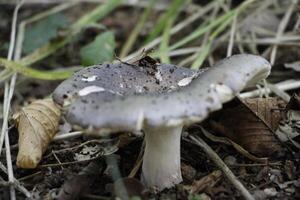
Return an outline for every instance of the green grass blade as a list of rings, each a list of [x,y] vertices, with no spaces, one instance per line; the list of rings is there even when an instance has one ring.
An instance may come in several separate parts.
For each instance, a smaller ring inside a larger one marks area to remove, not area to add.
[[[27,76],[33,78],[45,80],[62,80],[67,78],[71,76],[74,72],[74,70],[63,70],[57,71],[59,70],[51,71],[47,71],[37,70],[16,62],[7,60],[8,59],[0,58],[0,65],[15,72],[19,73],[25,76]]]
[[[150,14],[152,10],[154,5],[157,0],[151,0],[149,3],[148,7],[144,11],[140,19],[137,24],[134,28],[130,34],[129,38],[128,38],[123,47],[120,54],[120,58],[122,58],[126,56],[130,51],[140,32],[144,26],[144,25]]]
[[[210,52],[212,44],[214,40],[232,21],[234,17],[234,14],[233,16],[229,18],[223,23],[213,32],[209,38],[209,39],[206,45],[204,45],[203,49],[199,52],[199,56],[197,56],[196,60],[194,62],[191,67],[191,69],[197,70],[198,69],[201,67],[204,61],[207,57]]]
[[[155,26],[149,34],[149,35],[146,39],[145,44],[149,43],[151,41],[159,35],[163,30],[166,25],[168,20],[173,14],[178,12],[179,8],[185,1],[183,0],[173,0],[172,4],[171,4],[169,9],[163,14],[162,15],[158,20],[158,21]]]
[[[160,45],[159,53],[160,59],[162,63],[169,63],[171,62],[169,57],[168,54],[168,50],[170,38],[170,32],[173,25],[176,19],[179,14],[179,12],[181,7],[177,7],[176,12],[172,13],[172,14],[167,20],[163,33],[162,37],[162,41]]]
[[[208,31],[218,26],[228,19],[229,18],[233,16],[235,12],[233,11],[235,10],[232,10],[214,20],[210,23],[206,25],[205,26],[201,25],[193,32],[176,43],[169,48],[169,50],[173,50],[178,48],[199,37],[204,34]]]
[[[194,62],[191,67],[191,68],[195,70],[199,69],[202,65],[204,61],[207,57],[211,50],[211,47],[214,40],[233,20],[239,14],[252,3],[255,1],[253,0],[249,0],[244,2],[236,9],[229,11],[232,12],[220,25],[210,36],[208,42],[199,53],[199,55]]]
[[[93,11],[87,14],[82,17],[76,22],[72,25],[72,29],[80,29],[88,24],[96,22],[104,17],[119,5],[123,1],[121,0],[111,0],[107,1],[93,10]]]
[[[170,59],[168,55],[168,51],[170,36],[170,31],[174,22],[176,18],[176,16],[173,17],[168,20],[162,36],[162,41],[160,45],[159,53],[160,59],[162,63],[170,63]]]

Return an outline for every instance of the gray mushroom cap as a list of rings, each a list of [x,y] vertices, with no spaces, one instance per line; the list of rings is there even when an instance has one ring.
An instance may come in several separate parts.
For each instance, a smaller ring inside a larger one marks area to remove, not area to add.
[[[77,126],[99,134],[108,132],[129,131],[137,131],[141,130],[145,127],[169,127],[188,124],[201,121],[208,116],[208,114],[221,108],[223,103],[230,100],[245,88],[256,83],[260,80],[265,78],[269,75],[271,68],[270,64],[263,58],[259,56],[242,54],[232,56],[221,61],[214,66],[199,75],[187,85],[179,88],[170,92],[150,94],[138,94],[127,96],[116,96],[110,100],[101,99],[101,92],[91,93],[85,96],[78,97],[70,106],[67,111],[66,116],[67,121]]]
[[[77,72],[70,78],[61,83],[55,90],[53,94],[53,98],[55,102],[61,105],[67,105],[79,96],[85,96],[80,98],[80,101],[84,101],[84,99],[90,99],[86,95],[91,93],[98,92],[96,102],[99,102],[111,99],[116,95],[129,95],[141,93],[159,93],[175,89],[179,87],[178,83],[179,81],[189,77],[193,77],[197,72],[189,69],[168,64],[156,64],[151,67],[141,67],[137,65],[132,65],[124,63],[120,63],[116,64],[108,64],[91,66]]]

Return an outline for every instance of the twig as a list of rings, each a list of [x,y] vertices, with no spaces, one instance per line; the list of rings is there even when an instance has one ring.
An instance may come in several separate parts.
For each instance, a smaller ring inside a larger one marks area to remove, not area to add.
[[[19,178],[18,177],[18,181],[23,181],[34,177],[35,176],[42,174],[42,171],[37,171],[39,172],[36,172],[32,174]]]
[[[291,97],[290,96],[289,94],[284,91],[280,90],[277,86],[273,84],[267,83],[267,88],[268,88],[274,93],[286,102],[289,102]]]
[[[139,154],[136,160],[135,164],[133,168],[128,176],[130,178],[136,177],[135,176],[136,174],[140,168],[141,164],[142,164],[144,152],[145,144],[145,140],[144,140],[141,147]]]
[[[53,156],[57,161],[60,165],[61,163],[61,162],[57,156],[55,152],[55,151],[52,150],[51,152]],[[62,165],[61,167],[62,171],[64,168]]]
[[[254,167],[269,166],[283,166],[283,164],[279,162],[276,162],[272,163],[253,163],[249,164],[245,163],[239,163],[227,164],[231,167]]]
[[[283,91],[285,91],[300,88],[300,80],[286,80],[288,81],[284,81],[274,84],[277,88]],[[246,98],[255,97],[259,96],[261,92],[259,89],[258,89],[248,92],[241,93],[239,96],[242,98]],[[266,91],[269,95],[271,92],[271,91],[268,87],[266,90]]]
[[[6,156],[7,168],[8,174],[8,178],[9,182],[13,184],[15,179],[14,177],[12,165],[11,155],[9,142],[8,129],[8,118],[10,105],[13,94],[15,84],[16,80],[16,76],[15,73],[11,79],[10,84],[6,81],[5,84],[4,105],[3,103],[3,120],[1,133],[0,140],[0,155],[1,155],[3,144],[3,138],[5,138]],[[16,6],[13,14],[12,27],[10,39],[10,45],[8,54],[7,59],[10,60],[13,58],[13,52],[15,51],[16,37],[16,32],[18,13],[19,9],[20,9],[24,2],[24,0],[21,0]],[[10,198],[11,200],[15,200],[16,199],[15,188],[12,184],[10,187]],[[15,53],[15,57],[17,56]]]
[[[14,183],[7,183],[16,187],[16,189],[17,189],[22,193],[28,198],[32,197],[31,196],[31,193],[23,186],[21,184],[18,180],[14,178]],[[0,162],[0,168],[3,172],[7,174],[7,170],[5,166]]]
[[[82,160],[74,161],[59,163],[48,164],[38,165],[37,169],[38,168],[42,168],[55,167],[60,167],[69,165],[73,164],[84,163],[86,162],[95,160],[103,156],[103,154],[102,156],[101,154],[93,158]]]
[[[12,164],[11,154],[10,149],[10,145],[8,133],[6,131],[5,138],[6,155],[7,166],[8,172],[8,178],[10,183],[14,183],[14,178],[15,180],[14,176]],[[12,184],[10,187],[10,196],[11,200],[12,200],[16,199],[15,188]]]
[[[236,177],[233,173],[228,167],[217,154],[209,145],[205,143],[205,141],[198,137],[189,135],[188,137],[197,145],[202,148],[202,149],[217,166],[221,169],[224,174],[228,179],[235,187],[246,200],[255,200],[253,196],[250,193],[244,186]]]
[[[104,139],[98,140],[100,139],[95,139],[93,140],[89,140],[80,144],[75,146],[62,149],[58,150],[52,150],[52,152],[47,155],[44,156],[44,158],[48,158],[50,156],[54,154],[52,153],[63,153],[63,152],[75,150],[80,148],[88,144],[94,144],[92,143],[98,144],[99,144],[99,145],[104,143],[113,141],[113,139]]]
[[[264,44],[283,45],[298,45],[300,44],[295,42],[298,41],[300,41],[300,36],[298,35],[284,35],[286,36],[281,36],[277,38],[271,37],[262,38],[254,40],[244,39],[237,39],[236,42],[240,44],[249,43],[254,43],[259,45]]]
[[[79,137],[83,135],[83,132],[81,131],[75,131],[73,132],[61,134],[55,136],[52,141],[59,141],[64,140],[71,139]]]

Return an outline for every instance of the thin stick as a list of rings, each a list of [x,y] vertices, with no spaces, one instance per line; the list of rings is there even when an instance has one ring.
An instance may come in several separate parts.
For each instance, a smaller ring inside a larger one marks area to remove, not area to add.
[[[59,141],[64,140],[71,139],[82,136],[83,134],[83,132],[81,131],[73,131],[75,132],[66,133],[58,135],[55,136],[52,141]]]
[[[133,168],[129,174],[128,177],[131,178],[135,177],[135,176],[140,168],[142,163],[143,159],[145,144],[145,140],[144,140],[141,147],[139,154],[136,160],[135,164]]]
[[[3,144],[3,138],[5,138],[6,154],[7,169],[8,173],[8,178],[9,182],[13,184],[15,179],[14,177],[12,165],[11,155],[9,142],[8,129],[8,119],[10,104],[12,97],[13,90],[15,85],[15,77],[13,76],[11,80],[11,83],[5,82],[5,89],[4,102],[3,109],[4,113],[1,133],[0,140],[0,155],[1,155]],[[13,15],[12,26],[11,28],[10,45],[8,54],[7,59],[10,60],[12,59],[14,50],[15,50],[16,30],[17,24],[18,12],[22,5],[24,1],[25,0],[21,0],[16,6]],[[16,198],[15,189],[13,185],[11,185],[10,188],[10,198],[11,200],[15,200]]]
[[[253,196],[250,193],[244,186],[236,177],[233,173],[229,168],[222,160],[212,148],[203,140],[200,137],[194,136],[189,135],[188,137],[197,145],[202,148],[202,149],[217,166],[221,169],[224,174],[228,179],[235,187],[246,200],[255,200]]]
[[[12,163],[10,148],[10,145],[8,133],[6,131],[5,138],[6,155],[7,164],[8,174],[8,178],[9,182],[13,184],[14,182],[15,177],[14,179],[14,177]],[[12,184],[10,187],[10,197],[12,200],[16,199],[15,188]]]
[[[271,37],[273,38],[263,38],[254,40],[244,39],[237,39],[236,42],[241,44],[254,43],[258,45],[264,45],[268,44],[279,45],[291,45],[300,46],[298,45],[300,44],[295,42],[300,40],[300,37],[297,35],[291,35],[289,36],[282,36],[277,38]]]
[[[14,183],[12,184],[13,183],[9,183],[7,184],[13,185],[22,193],[28,198],[32,197],[31,196],[31,193],[23,186],[21,184],[18,180],[14,178]],[[6,168],[0,161],[0,168],[3,172],[7,174],[8,173]]]
[[[277,88],[283,91],[286,91],[295,89],[300,88],[300,80],[287,80],[289,81],[284,81],[274,84]],[[246,98],[255,97],[259,96],[261,93],[262,92],[258,89],[248,92],[241,93],[239,96],[242,98]],[[272,92],[268,87],[265,92],[269,94]]]

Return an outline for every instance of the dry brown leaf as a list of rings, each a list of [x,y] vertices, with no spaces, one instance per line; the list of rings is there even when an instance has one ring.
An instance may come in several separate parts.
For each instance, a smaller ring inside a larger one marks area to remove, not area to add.
[[[44,99],[35,101],[29,105],[22,108],[20,112],[14,114],[13,118],[15,122],[18,129],[19,135],[19,151],[17,157],[17,166],[21,168],[35,168],[40,161],[43,153],[44,153],[52,139],[58,130],[60,117],[60,110],[54,102],[50,99]]]
[[[277,98],[256,98],[252,99],[247,99],[243,102],[238,99],[230,103],[221,111],[216,113],[211,125],[212,129],[226,136],[240,145],[250,152],[260,156],[268,156],[281,150],[281,147],[278,140],[274,134],[274,132],[277,128],[280,120],[283,115],[283,111],[285,106],[284,103]]]

